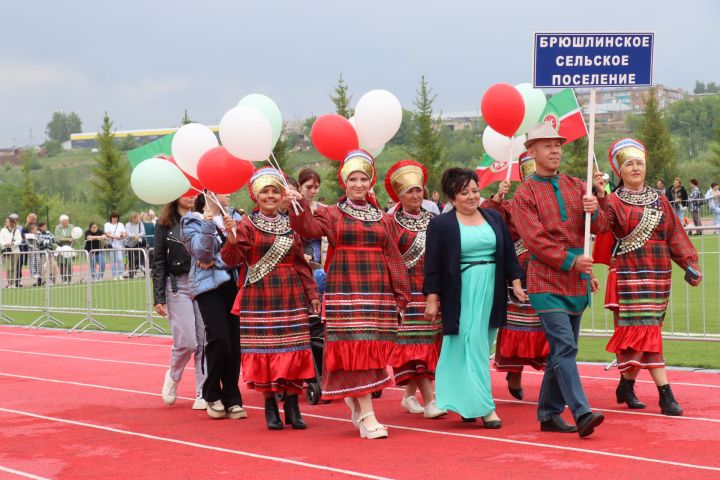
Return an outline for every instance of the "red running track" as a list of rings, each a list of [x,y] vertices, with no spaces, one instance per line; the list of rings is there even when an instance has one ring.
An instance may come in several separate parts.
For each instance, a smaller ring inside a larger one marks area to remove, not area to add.
[[[670,371],[674,393],[685,409],[685,417],[660,416],[656,390],[646,373],[637,387],[638,394],[648,405],[647,411],[629,411],[614,402],[617,373],[595,365],[581,365],[584,386],[594,409],[605,412],[607,421],[590,438],[540,432],[534,413],[541,375],[530,370],[524,380],[527,401],[519,402],[509,397],[503,376],[493,371],[494,394],[504,426],[498,431],[483,430],[479,424],[463,424],[455,414],[434,421],[406,413],[400,406],[401,390],[388,388],[374,406],[378,417],[390,430],[389,440],[363,441],[349,422],[349,412],[342,402],[313,406],[301,404],[309,428],[305,431],[267,431],[264,420],[260,393],[242,390],[249,419],[212,421],[205,413],[190,410],[194,390],[192,370],[180,384],[178,402],[173,407],[164,406],[159,394],[170,353],[171,340],[166,337],[128,338],[121,334],[86,332],[82,334],[0,326],[0,478],[151,478],[155,479],[200,478],[504,478],[563,479],[618,478],[647,479],[720,479],[720,374]]]

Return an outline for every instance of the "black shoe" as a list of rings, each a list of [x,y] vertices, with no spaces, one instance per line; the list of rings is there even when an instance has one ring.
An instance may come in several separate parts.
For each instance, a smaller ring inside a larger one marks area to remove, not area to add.
[[[643,409],[647,406],[638,400],[634,388],[635,380],[630,380],[625,378],[621,375],[620,381],[616,390],[616,399],[618,404],[626,403],[630,409]]]
[[[298,394],[288,395],[285,400],[284,404],[285,420],[285,424],[291,425],[293,429],[297,429],[302,430],[307,428],[307,426],[304,422],[301,415],[298,402]]]
[[[518,375],[520,378],[522,374],[515,374],[512,372],[508,372],[506,376],[506,380],[508,383],[508,390],[513,397],[519,400],[523,400],[524,398],[523,390],[522,388],[516,389],[510,387],[510,382],[509,384],[510,378],[514,375]]]
[[[578,431],[577,427],[566,422],[564,420],[560,415],[554,415],[547,420],[540,422],[540,427],[541,431],[546,432],[573,433]]]
[[[483,427],[483,428],[490,429],[500,429],[502,425],[502,424],[501,420],[491,420],[487,421],[483,418],[482,417]]]
[[[281,430],[284,428],[280,417],[278,407],[274,395],[265,398],[265,417],[268,429],[273,430]]]
[[[477,418],[472,418],[462,417],[461,415],[462,422],[468,423],[472,423],[477,421]]]
[[[604,420],[604,415],[600,413],[588,412],[580,417],[577,421],[577,432],[581,438],[591,435],[594,431],[595,427],[599,426]]]
[[[657,387],[659,392],[659,405],[660,405],[662,414],[670,416],[680,416],[683,414],[683,410],[674,398],[673,393],[669,384]]]

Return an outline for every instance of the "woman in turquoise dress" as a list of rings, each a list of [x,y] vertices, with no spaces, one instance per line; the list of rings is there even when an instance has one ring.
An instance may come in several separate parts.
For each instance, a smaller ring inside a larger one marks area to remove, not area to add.
[[[426,319],[433,320],[441,307],[444,337],[436,373],[436,401],[439,408],[459,413],[466,422],[481,417],[485,428],[500,428],[501,421],[495,410],[491,387],[489,357],[498,329],[505,323],[507,311],[507,284],[512,283],[514,295],[521,301],[528,301],[521,287],[521,280],[524,275],[518,263],[511,237],[501,215],[496,211],[478,208],[480,199],[476,173],[470,169],[451,168],[444,173],[442,183],[445,195],[454,202],[455,209],[432,219],[427,234],[424,293],[428,296]]]

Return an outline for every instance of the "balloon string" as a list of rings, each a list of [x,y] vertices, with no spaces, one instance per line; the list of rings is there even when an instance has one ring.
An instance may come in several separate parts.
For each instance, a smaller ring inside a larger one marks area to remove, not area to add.
[[[286,188],[286,191],[290,189],[289,185],[287,181],[284,173],[280,167],[279,163],[275,157],[273,152],[271,152],[270,156],[267,160],[270,165],[278,171],[281,175],[282,181]],[[291,200],[291,204],[294,210],[296,215],[297,215],[304,210],[294,198]],[[270,159],[271,158],[275,163],[274,165]]]

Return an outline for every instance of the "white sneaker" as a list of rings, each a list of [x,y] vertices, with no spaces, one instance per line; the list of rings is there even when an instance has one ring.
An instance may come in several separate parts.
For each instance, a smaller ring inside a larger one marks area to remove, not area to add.
[[[221,400],[219,400],[212,402],[207,402],[206,410],[209,416],[214,419],[220,419],[225,418],[226,413],[225,408]]]
[[[227,418],[234,419],[242,419],[247,418],[247,412],[241,406],[237,405],[233,405],[227,409],[226,414]]]
[[[425,410],[423,408],[419,403],[416,397],[414,395],[410,396],[404,396],[401,402],[401,406],[411,413],[415,414],[419,414],[424,413]]]
[[[167,369],[164,382],[162,389],[162,398],[164,402],[168,405],[172,405],[176,402],[177,390],[177,382],[172,379],[170,370]]]
[[[206,410],[207,406],[207,403],[201,396],[196,398],[192,406],[192,410]]]
[[[448,412],[437,407],[435,399],[431,401],[424,406],[424,412],[423,414],[424,418],[432,419],[437,418],[446,414]]]

